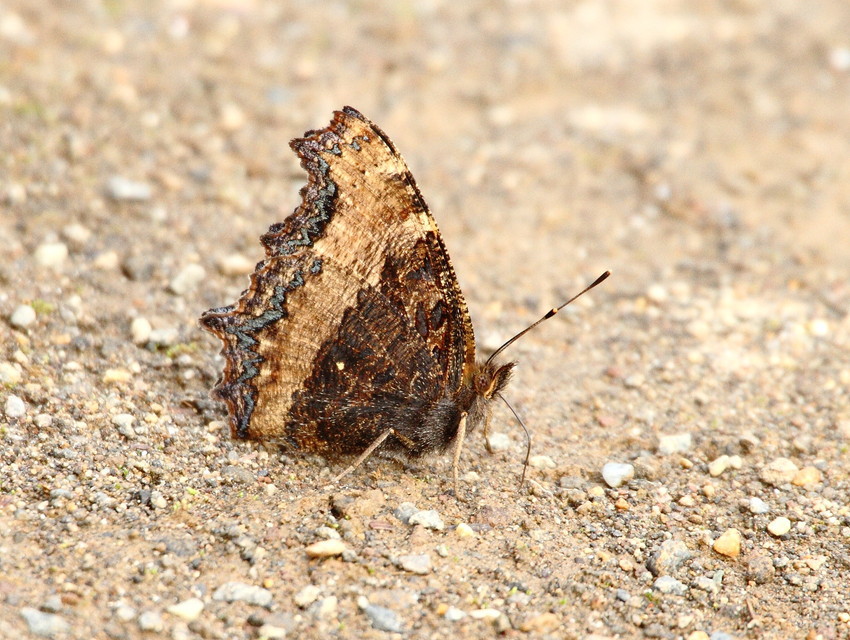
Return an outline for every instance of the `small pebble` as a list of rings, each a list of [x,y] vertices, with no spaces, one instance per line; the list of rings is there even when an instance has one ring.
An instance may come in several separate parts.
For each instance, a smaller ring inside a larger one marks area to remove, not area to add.
[[[460,621],[467,616],[466,612],[451,605],[444,613],[444,618],[449,621],[454,622]]]
[[[44,612],[53,613],[58,613],[62,610],[63,606],[61,598],[58,594],[54,594],[47,597],[39,608]]]
[[[301,608],[305,608],[314,602],[319,596],[321,592],[320,588],[314,585],[308,585],[304,587],[294,595],[293,599],[297,606]]]
[[[408,524],[410,518],[420,510],[412,503],[408,502],[403,502],[394,511],[395,517],[405,524]]]
[[[25,328],[31,325],[35,322],[37,316],[36,312],[32,306],[23,304],[16,307],[10,317],[10,322],[14,327],[21,328]]]
[[[780,516],[771,521],[767,526],[768,531],[775,537],[780,537],[789,533],[792,524],[788,518]]]
[[[551,457],[547,455],[536,455],[529,458],[529,466],[540,469],[554,469],[557,465]]]
[[[799,470],[796,464],[792,461],[786,458],[777,458],[763,467],[760,471],[759,477],[765,483],[773,486],[777,486],[791,482],[794,478]]]
[[[204,602],[198,598],[190,598],[170,606],[167,608],[167,612],[187,622],[187,623],[196,620],[204,609]]]
[[[310,610],[316,618],[326,620],[336,617],[338,610],[338,598],[335,596],[328,596],[316,601]]]
[[[129,382],[133,376],[131,372],[125,369],[117,368],[112,369],[107,369],[102,376],[102,381],[107,384],[116,383],[122,383]]]
[[[421,510],[410,516],[408,520],[408,524],[415,525],[417,524],[425,528],[435,530],[441,531],[445,529],[445,525],[439,514],[436,510]]]
[[[488,445],[490,450],[494,452],[505,451],[509,449],[511,445],[511,441],[508,435],[503,433],[491,433],[488,437]]]
[[[70,632],[71,628],[69,624],[65,619],[58,615],[41,611],[31,607],[23,607],[20,612],[27,624],[30,632],[35,635],[45,637],[52,637],[56,635],[65,634]]]
[[[476,536],[476,532],[468,524],[464,523],[459,523],[455,529],[455,533],[461,538],[470,538]]]
[[[131,414],[127,413],[121,413],[113,416],[112,421],[113,424],[119,427],[131,427],[135,421],[135,417]]]
[[[722,455],[709,463],[708,468],[709,473],[712,477],[716,477],[722,474],[727,469],[730,467],[730,457],[727,455]]]
[[[131,180],[121,176],[113,176],[108,181],[106,187],[106,192],[107,196],[114,200],[121,201],[142,201],[149,200],[152,195],[152,190],[149,184],[142,182]]]
[[[692,445],[692,435],[689,433],[682,433],[680,434],[675,434],[663,435],[659,437],[658,452],[662,455],[669,455],[688,451]]]
[[[143,631],[161,632],[164,627],[161,615],[158,611],[145,611],[139,616],[138,621],[139,628]]]
[[[684,595],[687,591],[687,586],[670,576],[662,576],[657,578],[653,584],[653,588],[661,593],[677,595]]]
[[[135,317],[132,322],[130,329],[133,343],[137,345],[145,345],[149,340],[151,335],[152,329],[150,322],[145,317]]]
[[[469,614],[470,617],[477,620],[496,620],[501,616],[501,612],[499,610],[491,608],[484,608],[470,611]]]
[[[178,295],[184,295],[195,289],[206,277],[206,271],[200,264],[192,263],[183,267],[171,281],[169,285],[169,290]]]
[[[243,110],[237,105],[233,103],[226,103],[221,107],[219,123],[223,130],[229,132],[235,131],[243,127],[246,121],[246,116]]]
[[[757,554],[749,558],[747,569],[747,578],[759,584],[764,584],[770,582],[773,578],[776,572],[771,555],[766,554]]]
[[[791,481],[793,485],[808,488],[810,488],[820,483],[822,479],[822,472],[817,468],[812,466],[808,466],[801,469],[796,473]]]
[[[217,264],[220,272],[224,275],[230,276],[247,275],[253,273],[256,265],[256,260],[252,260],[240,254],[230,254],[220,259]]]
[[[286,638],[288,632],[286,628],[268,624],[262,624],[258,630],[258,636],[261,638],[266,638],[270,640],[274,640]]]
[[[756,497],[752,497],[749,501],[749,505],[748,505],[750,512],[756,515],[760,515],[768,513],[770,509],[769,505],[760,498]]]
[[[0,361],[0,384],[5,384],[11,386],[17,385],[22,379],[22,374],[20,368],[11,362]]]
[[[364,608],[364,612],[370,620],[372,627],[379,630],[392,633],[404,633],[404,626],[402,621],[396,613],[390,609],[375,605],[369,604]]]
[[[92,232],[84,226],[78,223],[70,223],[62,228],[62,236],[71,243],[75,245],[82,245],[90,239]]]
[[[235,581],[225,583],[218,587],[212,596],[213,600],[230,602],[239,601],[258,606],[267,607],[272,603],[273,598],[271,592],[264,588]]]
[[[34,256],[35,261],[42,266],[54,268],[61,266],[68,256],[68,248],[63,242],[44,242],[35,249]]]
[[[432,568],[431,560],[429,554],[409,554],[398,557],[398,564],[403,570],[420,575],[426,575],[431,572]]]
[[[672,573],[688,560],[694,556],[683,540],[670,539],[662,542],[658,548],[650,557],[647,566],[652,574],[658,576]]]
[[[7,418],[20,418],[26,414],[26,406],[23,400],[18,396],[10,394],[6,399],[4,407],[4,412]]]
[[[607,462],[602,469],[602,476],[607,485],[612,488],[618,487],[634,478],[634,466],[627,463]]]
[[[739,531],[734,528],[728,529],[715,540],[712,548],[718,553],[728,557],[735,558],[740,554],[742,537]]]
[[[341,555],[347,548],[344,542],[338,539],[329,539],[316,542],[308,546],[305,550],[308,557],[313,558],[326,558]]]

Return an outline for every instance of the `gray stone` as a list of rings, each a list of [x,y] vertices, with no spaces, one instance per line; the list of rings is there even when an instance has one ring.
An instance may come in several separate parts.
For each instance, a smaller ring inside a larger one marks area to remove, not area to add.
[[[752,497],[749,501],[748,507],[751,513],[758,515],[767,514],[770,510],[770,506],[761,499],[757,497]]]
[[[363,609],[369,619],[373,628],[383,631],[394,633],[404,633],[404,627],[403,622],[395,612],[387,608],[370,604]]]
[[[256,479],[253,473],[243,467],[231,465],[227,465],[222,470],[222,474],[225,478],[229,478],[233,483],[248,484],[252,484],[256,482]]]
[[[59,634],[69,633],[71,627],[61,616],[51,613],[43,612],[37,609],[30,607],[25,607],[21,609],[20,614],[25,620],[31,633],[38,636],[47,637],[52,637]]]
[[[418,511],[409,517],[408,524],[414,525],[418,524],[426,528],[441,531],[445,529],[445,525],[439,514],[436,510],[421,510],[423,511]]]
[[[662,594],[684,595],[687,591],[687,586],[670,576],[661,576],[655,580],[653,587]]]
[[[163,630],[164,626],[160,612],[151,610],[140,613],[138,620],[139,628],[143,631],[159,632]]]
[[[646,567],[656,576],[670,574],[677,570],[683,563],[690,559],[693,555],[684,542],[679,540],[672,539],[664,542],[657,549],[650,557]]]
[[[225,583],[218,587],[213,594],[213,600],[230,602],[239,601],[258,606],[267,607],[271,605],[272,601],[272,596],[271,592],[264,588],[235,581]]]
[[[429,554],[409,554],[398,557],[398,566],[404,570],[413,573],[421,575],[425,575],[431,572],[432,568],[431,560]]]
[[[397,507],[394,511],[395,517],[405,524],[408,524],[411,517],[420,510],[412,503],[408,502],[404,502]]]

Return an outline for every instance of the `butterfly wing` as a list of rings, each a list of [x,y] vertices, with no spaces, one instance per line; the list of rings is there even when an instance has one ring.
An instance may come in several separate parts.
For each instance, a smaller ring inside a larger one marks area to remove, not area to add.
[[[346,106],[325,129],[311,131],[291,142],[309,176],[299,207],[281,223],[273,225],[261,239],[267,256],[251,277],[250,286],[235,304],[203,313],[201,326],[222,339],[226,367],[213,394],[227,404],[233,436],[259,438],[285,437],[306,449],[357,452],[389,426],[414,421],[417,414],[443,411],[441,400],[457,392],[474,364],[474,337],[466,306],[439,231],[405,163],[387,136],[357,111]]]

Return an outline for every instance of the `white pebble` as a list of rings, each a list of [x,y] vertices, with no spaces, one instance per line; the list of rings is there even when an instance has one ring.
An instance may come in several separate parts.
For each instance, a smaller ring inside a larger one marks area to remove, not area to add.
[[[767,529],[773,536],[780,537],[788,533],[791,528],[791,523],[789,519],[785,517],[777,517],[767,525]]]
[[[0,384],[16,385],[22,380],[22,374],[19,365],[17,366],[13,363],[4,361],[0,361]]]
[[[218,261],[217,266],[222,274],[230,276],[251,274],[254,270],[257,261],[249,259],[241,254],[229,254]]]
[[[767,513],[770,511],[770,506],[761,499],[757,497],[752,497],[749,501],[749,508],[750,512],[756,515],[759,515]]]
[[[151,198],[152,191],[150,186],[146,183],[131,180],[121,176],[114,176],[109,179],[106,188],[107,196],[115,200],[145,201]]]
[[[651,300],[657,304],[665,302],[668,298],[668,293],[665,287],[659,284],[653,284],[648,288],[647,293],[647,297]]]
[[[301,608],[305,608],[317,600],[318,597],[321,593],[321,589],[314,585],[307,585],[294,595],[293,599],[297,606]]]
[[[45,242],[38,246],[34,253],[34,257],[37,263],[46,267],[57,267],[61,265],[68,256],[68,248],[63,242]]]
[[[206,276],[205,270],[201,265],[193,263],[185,266],[171,281],[169,287],[172,292],[179,295],[184,295],[197,287],[203,280]]]
[[[121,413],[113,416],[112,421],[113,424],[119,427],[128,427],[132,426],[135,420],[134,415],[127,413]]]
[[[692,444],[692,435],[689,433],[662,435],[659,438],[658,450],[660,454],[667,455],[684,452],[690,449]]]
[[[487,440],[490,450],[495,452],[500,451],[505,451],[509,449],[511,444],[511,441],[508,435],[503,433],[490,433]]]
[[[138,317],[133,319],[130,329],[133,343],[137,345],[142,345],[147,343],[150,338],[152,330],[150,322],[145,317]]]
[[[67,240],[73,244],[81,245],[88,241],[91,236],[91,231],[79,223],[71,223],[62,228],[62,236]]]
[[[8,418],[18,418],[24,416],[26,413],[26,406],[23,400],[19,397],[15,395],[9,395],[6,399],[4,410],[5,414]]]
[[[634,466],[626,463],[608,462],[602,467],[602,475],[604,480],[609,487],[614,488],[618,487],[632,479],[634,476]]]
[[[14,326],[20,328],[25,328],[35,322],[37,313],[30,305],[23,304],[15,308],[10,318],[10,323]]]
[[[545,455],[536,455],[530,457],[529,462],[529,466],[540,469],[553,469],[557,466],[553,459],[549,456]]]
[[[167,612],[178,617],[187,622],[191,622],[197,619],[204,608],[204,602],[198,598],[190,598],[179,603],[172,605],[167,608]]]

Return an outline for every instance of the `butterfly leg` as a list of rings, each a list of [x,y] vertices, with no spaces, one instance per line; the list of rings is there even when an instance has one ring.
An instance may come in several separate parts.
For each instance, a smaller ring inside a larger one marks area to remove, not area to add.
[[[453,477],[455,496],[459,498],[459,483],[458,472],[459,462],[467,428],[467,414],[463,413],[459,422],[456,437],[452,468],[453,468]]]
[[[493,454],[495,453],[494,449],[491,446],[489,436],[489,430],[491,418],[491,413],[487,412],[484,418],[483,431],[482,431],[485,443],[485,447],[488,453]]]
[[[361,453],[355,461],[335,477],[332,482],[337,483],[344,477],[350,473],[363,463],[387,438],[396,432],[390,427],[380,435],[376,440],[371,443],[363,453]]]

